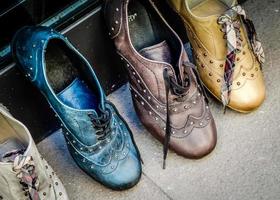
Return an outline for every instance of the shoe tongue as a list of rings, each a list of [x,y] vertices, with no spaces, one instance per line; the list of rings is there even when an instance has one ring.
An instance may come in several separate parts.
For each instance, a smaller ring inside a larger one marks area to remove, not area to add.
[[[166,62],[170,64],[171,62],[171,52],[169,47],[166,41],[163,41],[159,43],[142,49],[139,52],[141,55],[149,59],[157,61]]]

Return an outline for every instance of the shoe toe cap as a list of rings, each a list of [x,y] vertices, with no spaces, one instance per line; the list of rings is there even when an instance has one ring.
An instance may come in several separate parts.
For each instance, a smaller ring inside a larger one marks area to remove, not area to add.
[[[230,107],[235,110],[242,112],[250,112],[254,110],[260,106],[264,100],[265,98],[265,87],[263,79],[261,73],[260,75],[257,79],[253,80],[247,80],[245,84],[240,88],[235,90],[232,90],[230,98],[230,102],[229,107]]]
[[[176,149],[175,151],[179,154],[183,156],[189,158],[198,159],[208,154],[215,148],[217,139],[217,135],[215,123],[213,119],[212,119],[208,125],[202,128],[194,128],[190,134],[186,137],[183,139],[176,139],[173,144]]]
[[[115,171],[114,171],[110,174],[107,175],[104,180],[105,181],[107,186],[115,190],[122,190],[130,188],[137,184],[140,179],[142,170],[141,168],[141,164],[138,157],[134,153],[130,152],[124,160],[119,161],[118,165]]]

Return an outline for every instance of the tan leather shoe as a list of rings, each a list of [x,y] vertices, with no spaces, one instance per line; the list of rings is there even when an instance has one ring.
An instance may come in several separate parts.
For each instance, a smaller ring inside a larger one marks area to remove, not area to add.
[[[264,57],[263,50],[260,43],[257,39],[254,27],[251,20],[247,19],[244,10],[237,4],[235,0],[169,0],[172,5],[181,16],[184,22],[189,38],[194,50],[195,58],[202,81],[211,93],[225,105],[237,111],[246,113],[252,111],[261,105],[265,97],[265,87],[263,77],[261,70],[261,65],[264,61]]]
[[[0,200],[37,200],[41,199],[52,200],[68,200],[68,197],[64,187],[54,171],[42,157],[39,153],[31,136],[27,128],[20,122],[13,118],[0,104],[0,183]]]
[[[211,152],[215,148],[217,137],[215,123],[206,100],[203,96],[204,92],[200,86],[199,79],[196,79],[194,68],[188,59],[182,43],[180,39],[177,35],[169,26],[150,0],[107,0],[104,7],[105,18],[110,31],[109,34],[114,41],[117,50],[125,64],[129,75],[131,92],[135,109],[140,119],[145,126],[151,133],[155,137],[164,143],[164,161],[166,157],[168,146],[177,153],[188,158],[200,158]]]

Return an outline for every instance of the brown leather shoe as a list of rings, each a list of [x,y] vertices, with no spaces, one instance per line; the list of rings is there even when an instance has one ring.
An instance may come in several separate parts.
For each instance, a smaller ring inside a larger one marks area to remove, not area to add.
[[[264,61],[264,57],[263,50],[260,43],[257,39],[256,33],[252,22],[247,18],[244,10],[233,0],[169,0],[177,12],[181,15],[187,30],[189,38],[194,50],[200,76],[204,84],[215,97],[222,101],[224,105],[240,112],[249,112],[259,107],[264,100],[265,96],[265,87],[261,70],[261,65]]]
[[[189,62],[181,41],[174,31],[170,27],[163,18],[155,7],[150,1],[126,0],[107,0],[104,8],[106,21],[110,31],[109,35],[114,40],[117,51],[126,64],[130,79],[130,86],[135,108],[140,119],[150,133],[164,144],[164,161],[166,157],[168,146],[177,153],[188,158],[200,158],[212,151],[216,143],[216,127],[212,116],[204,96],[204,92],[199,85],[192,66]]]

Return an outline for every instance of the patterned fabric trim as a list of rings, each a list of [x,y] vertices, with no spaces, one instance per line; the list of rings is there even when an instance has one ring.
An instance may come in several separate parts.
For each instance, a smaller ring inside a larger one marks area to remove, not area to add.
[[[224,107],[229,104],[230,98],[229,99],[233,78],[233,74],[235,66],[236,53],[241,50],[242,46],[241,39],[241,34],[240,29],[241,25],[240,20],[236,19],[237,15],[241,17],[242,20],[245,25],[248,37],[253,51],[256,57],[262,65],[265,61],[265,57],[261,42],[257,39],[257,35],[252,21],[247,18],[245,11],[239,4],[226,11],[226,12],[218,18],[218,24],[221,24],[223,33],[224,32],[227,39],[227,53],[224,72],[224,79],[221,90],[221,96]]]
[[[32,157],[30,156],[23,156],[25,150],[15,150],[6,154],[3,158],[4,161],[9,162],[13,162],[13,171],[16,173],[17,179],[18,177],[25,193],[30,200],[40,200],[39,194],[38,191],[39,185],[39,181],[36,173],[35,172],[35,165]]]

